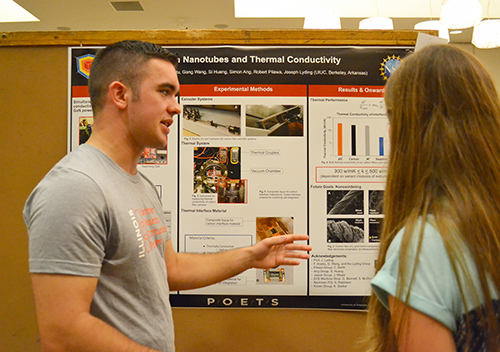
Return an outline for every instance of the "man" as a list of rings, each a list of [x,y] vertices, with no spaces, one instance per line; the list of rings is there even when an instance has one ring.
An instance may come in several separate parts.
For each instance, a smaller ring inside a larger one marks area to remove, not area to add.
[[[169,292],[203,287],[226,279],[251,268],[268,268],[280,265],[299,265],[299,259],[307,259],[310,246],[293,242],[308,239],[306,235],[279,236],[260,241],[255,246],[214,254],[175,253],[162,214],[162,207],[152,183],[137,171],[137,163],[145,147],[165,148],[173,117],[181,112],[176,97],[180,89],[176,71],[177,57],[154,44],[136,41],[124,41],[109,46],[98,53],[93,62],[89,83],[89,90],[94,116],[93,132],[88,142],[61,160],[44,178],[29,197],[24,212],[30,238],[30,267],[42,347],[48,351],[175,351]]]

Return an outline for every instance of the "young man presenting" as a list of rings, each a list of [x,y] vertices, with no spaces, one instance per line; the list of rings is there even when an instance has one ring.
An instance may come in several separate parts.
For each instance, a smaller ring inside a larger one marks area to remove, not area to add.
[[[153,184],[136,169],[144,147],[165,148],[173,119],[181,111],[176,96],[180,90],[176,71],[177,57],[166,50],[151,43],[136,41],[123,41],[109,46],[98,53],[93,62],[89,83],[89,90],[94,117],[93,131],[89,141],[64,158],[48,173],[29,197],[24,212],[30,239],[30,264],[41,342],[44,351],[175,351],[169,291],[185,290],[207,286],[234,276],[250,268],[269,268],[281,265],[298,265],[301,259],[308,259],[309,245],[293,243],[309,238],[305,235],[278,236],[261,241],[254,246],[215,254],[175,253],[162,214],[162,207]],[[141,225],[152,235],[147,244],[143,237]]]

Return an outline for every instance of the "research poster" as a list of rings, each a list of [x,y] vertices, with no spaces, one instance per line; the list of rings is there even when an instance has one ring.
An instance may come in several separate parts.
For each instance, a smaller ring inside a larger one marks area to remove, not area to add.
[[[267,269],[251,269],[223,282],[197,290],[172,292],[171,305],[180,307],[297,308],[366,310],[379,244],[379,236],[383,218],[382,206],[389,151],[388,123],[383,98],[385,82],[413,47],[276,47],[213,46],[209,47],[168,47],[179,56],[178,74],[181,87],[178,99],[182,112],[177,116],[165,150],[146,148],[137,167],[156,184],[174,246],[179,252],[214,253],[252,245],[268,237],[294,233],[304,233],[310,236],[309,243],[313,248],[310,259],[299,266],[283,266]],[[92,132],[93,118],[87,85],[92,59],[99,48],[69,48],[69,98],[68,151],[73,150],[86,141]],[[145,227],[143,239],[145,248],[154,244]]]

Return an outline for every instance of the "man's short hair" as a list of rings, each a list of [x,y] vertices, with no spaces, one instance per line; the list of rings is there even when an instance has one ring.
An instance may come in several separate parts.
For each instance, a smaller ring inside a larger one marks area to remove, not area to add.
[[[107,93],[110,84],[114,81],[119,81],[131,88],[135,98],[138,97],[139,91],[140,81],[144,73],[144,68],[147,62],[153,58],[164,60],[171,63],[176,68],[179,60],[177,55],[155,44],[148,42],[132,40],[125,40],[110,45],[98,51],[92,63],[88,86],[90,98],[94,116],[104,107],[104,98]]]

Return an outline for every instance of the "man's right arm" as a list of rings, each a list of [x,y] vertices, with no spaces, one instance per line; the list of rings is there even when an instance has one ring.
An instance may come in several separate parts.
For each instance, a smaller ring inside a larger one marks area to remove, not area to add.
[[[68,351],[77,352],[113,352],[117,351],[124,352],[159,352],[136,343],[106,323],[90,314],[90,307],[98,279],[94,277],[48,274],[32,274],[32,279],[42,350],[49,352],[64,352]]]

